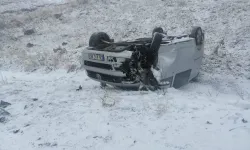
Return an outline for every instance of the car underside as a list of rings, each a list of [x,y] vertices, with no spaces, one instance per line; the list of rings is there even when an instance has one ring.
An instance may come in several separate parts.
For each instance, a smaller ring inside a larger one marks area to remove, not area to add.
[[[81,62],[86,71],[88,76],[93,79],[100,82],[103,87],[108,84],[120,87],[134,87],[138,88],[142,90],[156,90],[169,85],[169,81],[165,82],[161,80],[161,78],[157,77],[157,73],[159,75],[162,70],[167,69],[166,67],[159,67],[159,57],[162,58],[159,54],[159,50],[164,51],[165,45],[177,44],[192,41],[189,39],[194,39],[195,42],[201,38],[203,44],[204,37],[204,33],[202,31],[200,37],[196,37],[196,34],[189,36],[191,35],[173,36],[168,36],[163,32],[162,28],[155,28],[152,33],[152,37],[148,38],[142,38],[136,39],[132,41],[128,41],[114,42],[107,34],[103,32],[98,32],[91,35],[89,42],[89,46],[83,50]]]

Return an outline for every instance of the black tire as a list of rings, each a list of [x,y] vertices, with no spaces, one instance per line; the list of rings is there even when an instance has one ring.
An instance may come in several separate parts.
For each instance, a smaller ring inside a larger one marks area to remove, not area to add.
[[[153,38],[155,32],[159,33],[163,33],[164,32],[163,28],[159,27],[155,27],[153,30],[152,35]]]
[[[162,36],[160,33],[155,33],[155,35],[154,35],[150,46],[150,50],[154,53],[157,53],[160,47],[162,40],[163,37]]]
[[[204,39],[204,34],[201,28],[201,27],[196,26],[195,28],[194,26],[191,32],[190,37],[194,38],[196,43],[196,45],[201,45],[203,43]]]
[[[111,40],[108,34],[104,32],[95,32],[97,33],[93,33],[90,38],[89,41],[89,46],[92,47],[101,47],[103,48],[108,46],[108,44],[103,42],[104,41],[111,42]]]
[[[155,34],[152,40],[150,47],[150,49],[149,49],[151,53],[150,56],[151,54],[150,58],[152,59],[153,67],[155,68],[158,62],[158,51],[160,47],[162,40],[163,36],[159,33],[155,33]]]

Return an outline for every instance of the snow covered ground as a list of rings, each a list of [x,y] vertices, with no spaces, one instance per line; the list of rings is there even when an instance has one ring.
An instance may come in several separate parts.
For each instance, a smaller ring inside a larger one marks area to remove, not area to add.
[[[142,149],[146,150],[157,149],[168,149],[173,150],[177,149],[198,150],[224,149],[231,150],[248,150],[250,147],[250,124],[243,121],[250,121],[250,81],[246,82],[229,78],[215,77],[207,75],[202,79],[201,83],[192,83],[178,90],[170,89],[166,91],[150,92],[124,91],[112,88],[100,89],[99,84],[87,78],[84,72],[66,74],[66,71],[60,70],[49,74],[33,73],[29,74],[23,73],[4,72],[3,75],[7,77],[6,84],[1,87],[0,98],[13,104],[5,109],[12,114],[6,118],[10,120],[4,124],[0,124],[0,150],[29,149],[108,149],[136,149],[134,150]],[[81,91],[76,91],[79,85],[83,86]],[[106,105],[107,103],[114,102],[113,105]]]
[[[0,0],[0,100],[11,103],[12,104],[4,108],[0,106],[0,150],[11,150],[24,149],[28,150],[41,149],[110,149],[142,149],[149,150],[153,149],[218,150],[250,150],[250,144],[250,25],[250,0],[244,0],[154,0],[131,0],[123,1],[111,0],[107,1],[96,0]],[[206,40],[205,55],[199,82],[192,83],[180,89],[171,89],[152,92],[125,91],[110,87],[101,90],[98,83],[89,79],[83,70],[79,69],[79,58],[82,48],[87,45],[89,36],[96,31],[105,31],[117,40],[146,36],[150,36],[154,26],[162,26],[171,34],[180,34],[188,32],[192,25],[200,25],[206,32]],[[34,33],[30,35],[24,35],[24,30],[34,29]],[[75,71],[67,73],[68,68],[75,65]],[[82,90],[76,90],[81,84]],[[57,47],[62,47],[58,52]]]

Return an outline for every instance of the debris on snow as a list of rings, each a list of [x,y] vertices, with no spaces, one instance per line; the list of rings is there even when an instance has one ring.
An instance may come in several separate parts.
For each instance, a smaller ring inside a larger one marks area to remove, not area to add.
[[[92,138],[102,138],[102,136],[95,136]]]
[[[14,130],[13,133],[15,134],[19,132],[20,130],[19,128],[18,130]]]
[[[97,139],[102,139],[104,143],[107,143],[112,140],[112,136],[105,136],[107,137],[99,136],[95,136],[92,138]]]
[[[9,103],[1,100],[0,105],[0,107],[5,108],[9,106],[10,105],[12,104]]]
[[[35,33],[35,30],[33,29],[28,29],[23,31],[24,33],[24,35],[31,35]]]
[[[78,91],[82,90],[82,86],[81,85],[78,87],[79,88],[75,90]]]
[[[29,48],[30,48],[34,46],[34,44],[30,43],[29,43],[25,46]]]
[[[238,63],[239,64],[235,64],[239,67],[242,67],[242,65]]]
[[[68,43],[67,42],[63,42],[62,45],[63,46],[67,45]]]
[[[207,121],[206,124],[213,124],[209,121]]]
[[[43,147],[53,147],[57,146],[57,143],[55,142],[53,143],[48,142],[44,143],[38,144],[38,146]]]
[[[63,54],[67,52],[66,48],[61,48],[60,46],[57,48],[53,49],[54,53],[57,53],[59,51],[60,54]]]
[[[5,116],[10,115],[10,113],[2,108],[0,106],[0,116]]]
[[[107,143],[112,140],[112,136],[107,136],[103,138],[103,142],[106,143]]]
[[[33,101],[38,101],[38,98],[32,98]]]
[[[54,14],[54,16],[56,19],[60,19],[62,17],[62,13],[58,13],[60,14]]]
[[[25,124],[24,127],[26,127],[30,126],[30,124]]]
[[[247,123],[248,121],[243,118],[242,121],[243,123]]]
[[[24,109],[27,109],[29,107],[26,105],[25,104]]]
[[[6,117],[0,117],[0,123],[5,123],[7,121]]]

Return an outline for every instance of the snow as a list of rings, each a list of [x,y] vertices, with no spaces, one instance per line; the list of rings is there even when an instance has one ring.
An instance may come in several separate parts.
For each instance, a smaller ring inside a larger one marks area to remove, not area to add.
[[[172,88],[164,91],[152,92],[126,91],[109,87],[105,89],[101,89],[98,83],[87,78],[84,72],[72,73],[66,74],[65,70],[59,70],[49,74],[33,73],[30,74],[17,72],[2,72],[7,77],[8,83],[1,86],[0,95],[0,99],[6,100],[13,104],[5,109],[12,114],[6,124],[1,124],[0,133],[0,144],[1,150],[14,149],[84,149],[171,149],[202,149],[206,150],[215,149],[235,149],[248,150],[250,146],[249,140],[250,136],[250,123],[242,123],[242,119],[250,121],[250,95],[248,92],[250,88],[250,82],[245,82],[228,78],[216,77],[207,75],[202,79],[201,83],[192,83],[178,90]],[[109,106],[103,104],[103,100],[112,99],[116,102],[113,106]],[[81,91],[76,91],[79,85],[83,86]],[[14,130],[21,130],[14,135]],[[237,90],[243,93],[241,96]],[[33,101],[34,97],[39,100]]]
[[[162,74],[161,70],[156,70],[155,68],[151,67],[151,70],[155,78],[158,82],[162,82],[160,81],[161,77],[161,72]]]
[[[25,1],[23,0],[1,0],[0,11],[1,13],[21,10],[22,9],[30,9],[43,6],[47,5],[56,4],[62,4],[66,2],[66,0],[40,0],[42,1],[32,0]]]
[[[10,115],[5,115],[6,122],[0,122],[0,150],[12,150],[23,149],[27,150],[42,149],[107,149],[111,150],[116,149],[156,149],[217,150],[221,149],[234,150],[250,150],[250,126],[250,53],[250,25],[250,0],[189,0],[185,1],[179,0],[129,0],[125,1],[79,0],[0,0],[0,100],[12,103],[7,108],[1,108],[10,113]],[[105,31],[116,41],[132,39],[151,35],[152,29],[156,26],[162,26],[171,35],[179,35],[189,33],[192,25],[200,25],[205,30],[205,55],[198,82],[191,83],[179,89],[166,89],[153,92],[126,91],[108,86],[104,89],[96,82],[87,77],[84,70],[80,69],[80,63],[79,59],[82,51],[88,44],[88,39],[93,32],[100,31]],[[35,33],[31,35],[24,35],[22,31],[35,28]],[[52,50],[59,47],[66,48],[65,53],[56,53]],[[73,72],[67,73],[75,64],[77,68]],[[29,42],[35,45],[30,48],[26,47]],[[81,84],[82,90],[76,90]],[[64,41],[67,45],[61,45]],[[4,115],[0,112],[0,118]]]

